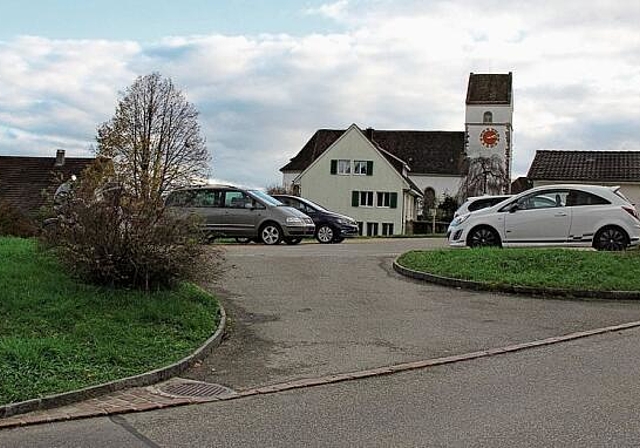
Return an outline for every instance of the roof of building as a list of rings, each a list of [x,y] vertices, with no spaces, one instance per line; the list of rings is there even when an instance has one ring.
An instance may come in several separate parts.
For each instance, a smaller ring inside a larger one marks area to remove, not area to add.
[[[90,158],[66,158],[62,155],[63,165],[56,166],[57,157],[0,156],[0,199],[4,200],[13,205],[24,213],[31,215],[37,213],[46,202],[45,192],[50,191],[60,184],[61,180],[68,180],[72,174],[78,175],[90,164],[96,159]]]
[[[362,133],[379,148],[393,156],[396,160],[385,155],[395,168],[402,173],[402,161],[407,165],[413,174],[430,174],[458,176],[464,174],[464,165],[465,133],[461,131],[404,131],[376,130],[369,128]],[[289,163],[280,169],[280,171],[302,171],[306,168],[321,155],[346,131],[344,130],[319,129],[311,138],[300,151]]]
[[[575,151],[553,150],[538,150],[531,165],[527,177],[533,180],[550,180],[567,182],[572,181],[589,181],[628,182],[640,182],[640,151]]]
[[[512,100],[512,73],[510,72],[507,74],[478,74],[470,73],[466,101],[466,105],[483,104],[511,104]]]

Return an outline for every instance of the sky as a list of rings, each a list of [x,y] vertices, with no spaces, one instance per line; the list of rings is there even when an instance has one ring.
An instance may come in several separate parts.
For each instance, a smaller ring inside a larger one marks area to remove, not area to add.
[[[640,2],[624,0],[449,0],[171,0],[55,0],[0,0],[0,155],[54,156],[57,148],[64,148],[69,156],[92,156],[97,127],[112,117],[122,92],[140,76],[155,72],[170,78],[200,112],[199,121],[212,158],[210,178],[245,186],[270,187],[282,182],[280,169],[296,154],[318,128],[345,129],[354,122],[363,129],[464,131],[465,93],[470,73],[513,73],[514,101],[513,178],[526,174],[536,150],[640,150]]]

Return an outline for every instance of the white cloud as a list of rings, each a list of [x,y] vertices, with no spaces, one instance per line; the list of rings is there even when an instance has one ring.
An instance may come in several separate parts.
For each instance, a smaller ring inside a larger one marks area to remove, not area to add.
[[[86,154],[99,124],[113,115],[119,92],[132,83],[137,76],[156,71],[172,78],[199,110],[202,128],[213,156],[213,177],[247,185],[264,186],[280,181],[279,169],[300,149],[317,128],[344,128],[355,121],[359,126],[392,129],[464,130],[464,102],[469,72],[513,72],[515,93],[514,174],[525,174],[536,149],[640,149],[640,138],[635,134],[640,125],[640,39],[635,27],[640,19],[640,6],[626,2],[544,1],[432,1],[353,0],[328,3],[308,13],[321,14],[345,25],[344,32],[331,34],[230,36],[216,35],[172,37],[153,43],[94,41],[57,41],[28,36],[0,43],[0,154],[52,154],[56,147],[66,147],[70,155]]]
[[[347,18],[347,11],[349,4],[349,0],[339,0],[331,3],[327,3],[315,8],[309,8],[307,11],[308,14],[316,14],[330,19],[337,20],[343,20]]]

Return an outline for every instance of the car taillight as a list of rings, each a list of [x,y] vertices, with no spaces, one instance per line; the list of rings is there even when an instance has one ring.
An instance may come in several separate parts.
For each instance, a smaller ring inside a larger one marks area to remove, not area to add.
[[[640,215],[639,215],[637,210],[633,207],[622,206],[623,209],[634,217],[638,220],[640,221]]]

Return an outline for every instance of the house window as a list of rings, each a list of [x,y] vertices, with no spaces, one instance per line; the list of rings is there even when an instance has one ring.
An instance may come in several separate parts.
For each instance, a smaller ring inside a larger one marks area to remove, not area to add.
[[[369,161],[355,160],[354,163],[354,174],[359,175],[364,175],[371,176],[373,172],[373,161]]]
[[[351,161],[346,159],[333,159],[330,163],[330,174],[334,175],[336,174],[345,175],[349,175],[351,172]]]
[[[367,225],[367,235],[370,236],[377,236],[378,234],[378,223],[376,222],[368,222]]]
[[[392,223],[382,223],[382,235],[387,236],[393,235],[394,224]]]
[[[338,160],[337,171],[337,173],[342,175],[346,175],[350,174],[351,170],[351,161],[342,159]]]
[[[376,206],[382,208],[393,208],[393,209],[397,208],[397,193],[393,192],[376,192]]]
[[[390,199],[391,193],[387,192],[377,192],[377,205],[378,207],[382,207],[389,208],[390,206]]]
[[[485,111],[483,115],[483,123],[492,123],[493,121],[493,116],[492,112],[488,111]]]
[[[360,193],[359,204],[360,206],[369,207],[373,207],[374,205],[374,196],[372,191],[361,191]]]

